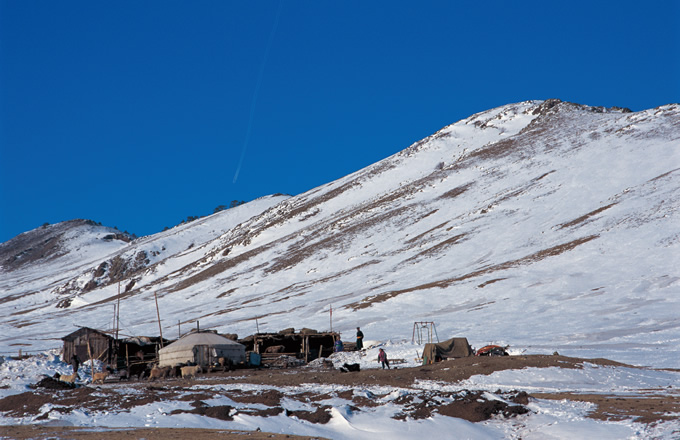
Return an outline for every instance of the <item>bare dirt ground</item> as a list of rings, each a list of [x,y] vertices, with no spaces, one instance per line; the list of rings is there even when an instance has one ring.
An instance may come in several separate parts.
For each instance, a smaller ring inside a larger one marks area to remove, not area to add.
[[[348,400],[357,412],[377,406],[380,395],[370,398],[354,394],[353,388],[359,386],[375,386],[411,388],[418,379],[455,383],[475,375],[491,374],[496,371],[534,367],[582,368],[584,362],[600,365],[624,365],[604,359],[583,359],[552,355],[527,355],[499,357],[472,357],[412,368],[398,368],[390,370],[373,369],[344,373],[335,369],[301,367],[285,369],[258,369],[207,373],[196,379],[169,379],[153,382],[141,381],[124,383],[144,392],[128,394],[119,392],[120,382],[109,382],[99,386],[79,386],[75,388],[55,389],[47,383],[33,391],[0,399],[0,412],[11,417],[35,416],[38,422],[49,418],[49,413],[41,413],[44,404],[52,403],[50,411],[69,412],[77,408],[93,411],[126,410],[157,401],[174,399],[189,402],[192,410],[176,410],[172,413],[188,412],[222,420],[231,420],[235,412],[263,417],[283,414],[316,423],[326,424],[330,419],[329,407],[322,402],[334,396]],[[501,395],[510,405],[494,400],[485,400],[480,391],[471,390],[461,393],[427,390],[415,390],[399,402],[404,410],[393,418],[402,420],[428,418],[434,413],[476,422],[496,416],[510,418],[530,411],[524,406],[533,398],[585,401],[598,405],[589,417],[604,420],[617,420],[632,418],[642,423],[654,423],[669,419],[680,411],[680,395],[669,395],[663,390],[647,390],[640,396],[565,393],[528,395],[520,389]],[[193,429],[81,429],[70,427],[40,426],[36,424],[28,426],[0,426],[0,438],[27,439],[68,438],[88,440],[102,438],[117,440],[136,438],[175,440],[190,437],[196,440],[211,438],[240,439],[288,439],[310,438],[266,433]],[[302,384],[334,384],[348,387],[332,395],[322,392],[302,392],[298,394],[283,394],[280,388],[298,386]],[[230,406],[209,406],[204,402],[218,394],[245,405],[237,409]],[[290,411],[280,403],[284,397],[311,405],[312,411]],[[238,389],[239,383],[261,385],[265,390],[255,391]],[[230,384],[230,390],[211,391],[210,384]],[[196,384],[204,385],[200,389],[190,388]]]
[[[144,439],[151,440],[210,440],[215,439],[238,440],[280,440],[287,439],[294,440],[321,439],[318,437],[310,437],[247,431],[196,429],[178,429],[174,428],[162,429],[140,428],[135,429],[121,428],[113,428],[105,431],[85,428],[58,427],[22,426],[1,426],[0,431],[0,439],[33,440],[53,440],[57,439],[64,440],[97,440],[101,439],[122,440]]]

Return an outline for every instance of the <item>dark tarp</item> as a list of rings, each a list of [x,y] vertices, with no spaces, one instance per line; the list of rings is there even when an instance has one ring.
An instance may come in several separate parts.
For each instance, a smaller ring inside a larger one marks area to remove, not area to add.
[[[443,360],[453,358],[459,358],[471,356],[473,352],[468,342],[467,338],[450,338],[452,339],[437,343],[426,343],[423,352],[423,364],[429,364]]]

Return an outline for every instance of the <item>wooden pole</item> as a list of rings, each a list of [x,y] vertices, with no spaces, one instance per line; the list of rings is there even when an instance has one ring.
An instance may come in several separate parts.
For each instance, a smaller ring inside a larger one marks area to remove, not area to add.
[[[93,381],[94,379],[94,361],[92,358],[90,344],[89,340],[87,341],[88,355],[90,359],[91,373],[91,374]]]
[[[155,301],[156,305],[158,322],[159,326],[160,338],[160,343],[162,349],[163,347],[163,339],[161,323],[158,305],[157,296],[156,292],[154,292]]]
[[[118,340],[119,335],[120,317],[119,319],[120,313],[120,281],[118,284],[118,290],[117,307],[116,324],[116,328],[115,339]]]

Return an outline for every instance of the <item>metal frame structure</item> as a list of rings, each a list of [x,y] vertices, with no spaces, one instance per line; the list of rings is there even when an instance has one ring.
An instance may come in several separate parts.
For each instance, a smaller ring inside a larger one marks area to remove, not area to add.
[[[440,342],[436,331],[436,327],[434,322],[428,321],[422,321],[420,322],[414,322],[413,332],[412,343],[416,343],[420,344],[433,342],[433,334],[437,341],[435,342]],[[427,340],[424,340],[424,332],[426,332],[426,336]]]

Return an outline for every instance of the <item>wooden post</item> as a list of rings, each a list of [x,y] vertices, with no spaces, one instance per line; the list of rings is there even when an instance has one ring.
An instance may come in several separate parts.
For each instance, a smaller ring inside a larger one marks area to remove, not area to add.
[[[88,355],[90,359],[91,369],[91,374],[93,381],[94,379],[94,361],[92,358],[90,344],[89,340],[87,341]]]
[[[119,333],[120,319],[119,317],[120,313],[120,281],[118,284],[118,291],[117,306],[116,325],[116,329],[115,338],[117,341],[119,337]]]
[[[160,345],[162,349],[163,347],[163,340],[161,323],[158,305],[157,296],[156,292],[154,292],[155,301],[156,305],[158,321],[159,326],[160,338]]]

